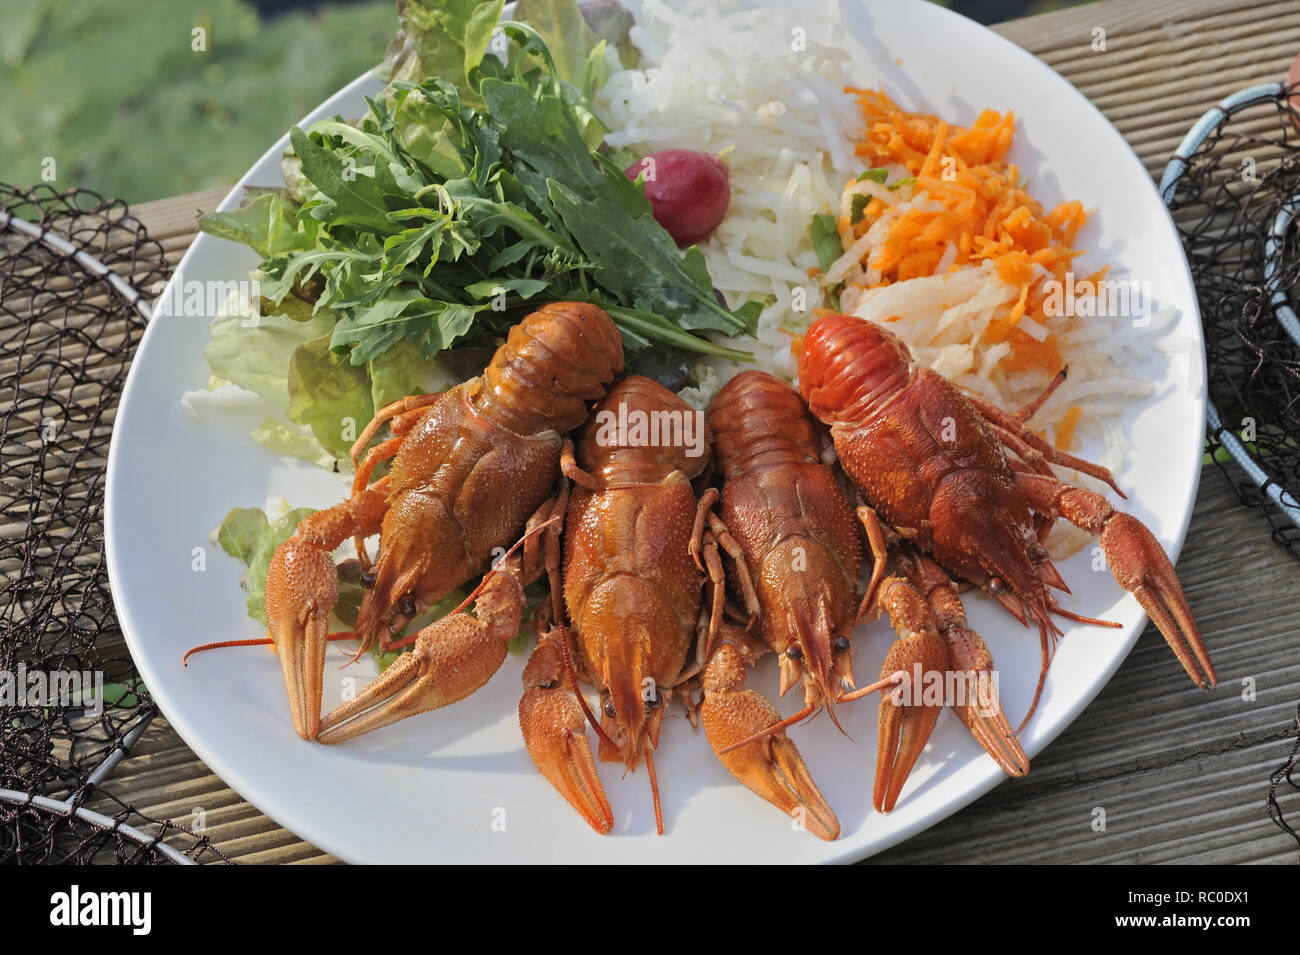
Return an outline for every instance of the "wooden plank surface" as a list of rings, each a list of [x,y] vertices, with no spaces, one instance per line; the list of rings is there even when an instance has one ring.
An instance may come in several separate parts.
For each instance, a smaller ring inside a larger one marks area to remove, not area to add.
[[[1263,810],[1269,774],[1285,758],[1300,696],[1300,642],[1294,620],[1300,583],[1300,563],[1271,541],[1263,518],[1241,506],[1216,468],[1204,472],[1192,526],[1177,568],[1222,678],[1219,689],[1209,694],[1194,688],[1174,663],[1159,633],[1149,626],[1123,667],[1092,705],[1036,761],[1028,778],[1007,781],[963,811],[872,861],[882,863],[943,862],[1296,862],[1297,846],[1268,820]],[[995,30],[1039,56],[1078,87],[1114,122],[1156,178],[1189,126],[1217,99],[1246,85],[1280,79],[1300,46],[1300,3],[1232,0],[1164,0],[1136,5],[1125,0],[1106,1],[998,25]],[[148,815],[190,824],[202,814],[207,833],[226,856],[241,862],[317,863],[335,861],[261,815],[213,775],[159,717],[107,785],[110,791]],[[191,240],[195,210],[212,208],[226,190],[213,190],[137,206],[135,211],[176,261]],[[1282,806],[1300,820],[1300,794],[1282,795]],[[1093,50],[1096,29],[1105,30],[1105,51]],[[1254,699],[1242,691],[1246,679],[1254,680]],[[1104,810],[1105,829],[1097,828],[1098,810]]]

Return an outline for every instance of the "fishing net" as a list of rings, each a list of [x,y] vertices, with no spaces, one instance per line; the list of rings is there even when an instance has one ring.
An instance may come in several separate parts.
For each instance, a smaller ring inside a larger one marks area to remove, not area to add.
[[[1300,278],[1300,149],[1300,136],[1291,122],[1297,115],[1284,88],[1275,85],[1243,91],[1205,117],[1187,138],[1195,147],[1175,159],[1161,186],[1183,241],[1199,300],[1206,344],[1211,424],[1208,450],[1245,505],[1257,509],[1269,521],[1274,539],[1300,560],[1300,530],[1294,522],[1300,513],[1300,327],[1291,311]],[[1250,480],[1244,481],[1227,466],[1230,460],[1242,466]]]
[[[1258,510],[1270,523],[1273,539],[1300,560],[1300,353],[1300,320],[1295,311],[1300,269],[1300,97],[1292,98],[1299,88],[1273,84],[1249,88],[1224,100],[1192,128],[1166,172],[1160,188],[1182,238],[1198,295],[1207,351],[1209,412],[1208,451],[1244,505]],[[1285,819],[1277,793],[1283,780],[1294,790],[1300,734],[1286,763],[1272,774],[1266,803],[1269,817],[1300,844],[1300,833]]]
[[[112,795],[110,774],[143,734],[157,710],[137,678],[113,610],[106,572],[103,539],[103,494],[108,447],[117,402],[148,311],[140,297],[171,272],[163,251],[120,201],[109,201],[85,189],[58,193],[47,187],[28,190],[0,186],[0,385],[3,419],[0,429],[0,568],[4,582],[0,597],[0,861],[12,863],[113,861],[133,863],[182,862],[220,856],[207,840],[167,821],[148,818]]]

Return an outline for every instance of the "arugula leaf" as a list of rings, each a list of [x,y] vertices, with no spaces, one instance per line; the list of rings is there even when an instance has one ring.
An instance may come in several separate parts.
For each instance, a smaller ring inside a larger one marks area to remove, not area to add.
[[[335,326],[330,346],[341,351],[351,346],[351,360],[355,365],[371,362],[403,339],[419,345],[422,357],[427,358],[452,346],[469,332],[476,314],[488,306],[471,306],[460,303],[435,300],[422,296],[414,289],[404,289],[370,306],[355,309]]]
[[[592,153],[583,140],[572,113],[561,98],[553,94],[537,96],[534,90],[523,84],[488,78],[482,82],[480,90],[493,120],[502,126],[501,143],[526,165],[531,175],[523,176],[517,167],[514,171],[527,190],[531,183],[534,200],[545,195],[545,180],[552,179],[563,182],[572,187],[595,191],[601,188],[604,177]]]
[[[646,206],[639,216],[627,219],[611,215],[612,196],[603,200],[582,197],[559,181],[549,180],[550,196],[566,225],[596,265],[595,275],[600,284],[641,311],[666,315],[686,330],[710,329],[735,334],[744,330],[743,322],[717,306],[710,287],[707,293],[687,275],[674,244],[654,219],[642,193],[633,194],[629,200],[638,196]]]
[[[296,125],[289,133],[295,154],[301,162],[303,175],[311,182],[324,198],[314,198],[303,205],[302,211],[316,219],[335,225],[348,225],[386,234],[392,228],[384,193],[396,194],[398,187],[386,167],[375,165],[369,175],[349,157],[351,164],[347,166],[336,152],[317,145]]]
[[[383,272],[388,275],[399,274],[416,259],[426,254],[430,257],[423,274],[428,275],[437,263],[444,233],[448,225],[446,217],[439,217],[424,225],[412,227],[388,238],[384,245]]]

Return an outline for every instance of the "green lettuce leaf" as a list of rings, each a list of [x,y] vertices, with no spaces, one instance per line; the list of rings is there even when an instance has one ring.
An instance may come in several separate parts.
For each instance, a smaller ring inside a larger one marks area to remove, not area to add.
[[[338,459],[347,459],[357,437],[374,415],[366,368],[352,365],[347,356],[331,352],[329,335],[299,346],[291,356],[288,375],[289,406],[286,413],[291,421],[309,426],[322,447]]]
[[[233,313],[216,316],[209,326],[210,340],[203,353],[214,375],[258,395],[272,407],[282,412],[288,409],[290,402],[287,374],[292,356],[299,347],[330,333],[336,322],[336,315],[326,308],[303,320],[292,313],[249,316]]]
[[[554,61],[558,78],[583,89],[589,56],[600,40],[587,21],[582,10],[574,0],[518,0],[512,18],[526,23],[534,29],[546,44]]]
[[[291,425],[273,418],[267,418],[250,434],[253,439],[275,453],[300,459],[324,468],[334,468],[337,458],[324,450],[309,428]]]
[[[627,69],[635,69],[639,63],[639,52],[630,40],[630,31],[635,22],[631,12],[617,0],[594,0],[580,5],[583,16],[594,34],[604,40],[618,52],[622,66]],[[521,19],[527,20],[527,17],[516,14]]]
[[[460,88],[469,88],[469,75],[479,65],[487,51],[504,6],[503,0],[397,0],[399,30],[375,74],[386,82],[404,81],[415,82],[437,76]]]
[[[230,212],[210,212],[198,217],[198,228],[203,232],[248,245],[264,259],[280,256],[292,251],[312,249],[316,240],[316,225],[315,221],[300,222],[296,213],[285,201],[279,191],[260,193],[247,199],[239,208]]]

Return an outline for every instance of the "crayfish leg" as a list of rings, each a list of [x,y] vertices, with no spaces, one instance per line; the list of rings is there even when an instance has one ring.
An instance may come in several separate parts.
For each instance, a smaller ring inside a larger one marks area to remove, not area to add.
[[[1104,558],[1116,581],[1134,595],[1157,627],[1193,682],[1204,690],[1216,686],[1217,678],[1206,647],[1171,561],[1150,530],[1137,518],[1115,509],[1099,494],[1066,484],[1049,476],[1018,473],[1015,479],[1036,510],[1058,514],[1076,526],[1099,536]]]
[[[321,720],[318,741],[329,744],[345,741],[418,714],[458,702],[484,686],[506,659],[508,642],[518,634],[524,601],[519,558],[512,555],[491,572],[475,596],[475,616],[460,611],[447,615],[419,632],[412,651],[401,656],[354,698],[341,704]]]

